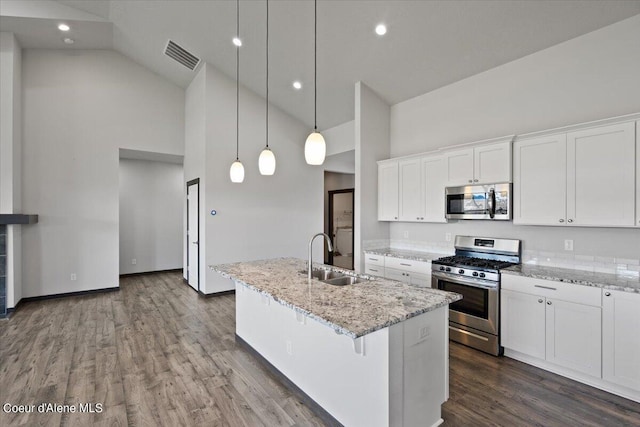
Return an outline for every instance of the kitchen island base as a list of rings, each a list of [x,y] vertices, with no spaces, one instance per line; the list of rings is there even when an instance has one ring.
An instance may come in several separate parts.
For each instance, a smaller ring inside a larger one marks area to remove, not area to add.
[[[436,426],[442,423],[441,406],[448,398],[448,306],[443,306],[357,338],[338,333],[330,327],[251,288],[236,284],[236,336],[243,345],[248,346],[281,375],[286,377],[285,385],[290,383],[304,393],[303,400],[309,399],[322,409],[318,414],[332,424],[341,424],[347,426]],[[357,314],[358,307],[352,307],[353,313]]]

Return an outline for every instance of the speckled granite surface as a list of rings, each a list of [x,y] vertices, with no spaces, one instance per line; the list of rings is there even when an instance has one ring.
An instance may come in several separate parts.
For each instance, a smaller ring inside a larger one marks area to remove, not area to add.
[[[382,256],[386,256],[410,260],[421,261],[430,261],[447,256],[453,254],[432,253],[407,250],[402,250],[390,248],[386,247],[386,248],[371,249],[367,249],[363,252]]]
[[[362,278],[371,279],[356,284],[344,286],[333,286],[314,279],[309,282],[306,275],[301,272],[306,269],[306,261],[293,258],[279,258],[266,260],[209,266],[213,270],[235,281],[236,285],[245,286],[272,298],[278,303],[291,308],[333,328],[336,332],[356,338],[403,321],[414,316],[445,306],[460,299],[461,295],[429,288],[414,287],[398,282],[365,275],[356,275]],[[342,269],[314,264],[314,269],[319,267],[336,271],[348,272]]]
[[[615,275],[616,274],[598,273],[578,270],[539,266],[528,264],[523,264],[500,270],[502,274],[509,274],[549,280],[553,280],[587,286],[597,287],[628,292],[640,293],[640,278]]]

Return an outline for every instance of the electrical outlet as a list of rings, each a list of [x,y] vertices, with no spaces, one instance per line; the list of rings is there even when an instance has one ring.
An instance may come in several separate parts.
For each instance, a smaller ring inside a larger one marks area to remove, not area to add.
[[[573,240],[568,239],[564,241],[564,247],[565,251],[573,251]]]
[[[452,233],[446,233],[445,236],[446,241],[450,242],[452,237],[451,234]]]
[[[131,264],[133,265],[136,265],[137,264],[137,260],[138,259],[134,258],[131,260]]]
[[[289,340],[287,340],[286,343],[286,348],[287,354],[292,355],[292,342]]]
[[[403,234],[404,238],[409,238],[409,233],[408,231],[404,231]]]
[[[77,276],[76,273],[71,273],[70,278],[71,281],[75,281],[77,280]]]

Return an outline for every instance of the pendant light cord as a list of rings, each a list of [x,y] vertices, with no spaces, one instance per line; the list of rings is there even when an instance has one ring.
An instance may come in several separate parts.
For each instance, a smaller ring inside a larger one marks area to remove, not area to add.
[[[314,0],[314,131],[317,131],[317,0]]]
[[[236,45],[236,52],[237,50],[236,59],[236,141],[236,161],[240,160],[239,159],[239,53],[240,47]],[[239,27],[239,0],[237,0],[237,37],[240,38]]]
[[[269,133],[268,129],[269,119],[269,0],[266,0],[266,148],[270,147],[269,146]]]

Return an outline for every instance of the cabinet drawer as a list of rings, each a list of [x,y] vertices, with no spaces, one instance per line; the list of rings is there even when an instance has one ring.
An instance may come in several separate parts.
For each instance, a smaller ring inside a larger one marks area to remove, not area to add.
[[[381,255],[372,254],[368,253],[365,252],[365,261],[364,259],[365,264],[377,265],[378,266],[384,267],[385,265],[385,257]]]
[[[411,260],[389,257],[385,257],[385,267],[407,271],[410,271],[415,273],[430,274],[431,270],[431,262],[427,262]]]
[[[502,289],[511,290],[536,295],[543,296],[550,299],[555,299],[582,304],[600,307],[602,302],[602,292],[600,288],[548,280],[504,274],[501,283]]]
[[[365,263],[365,269],[364,273],[368,275],[384,277],[385,272],[385,268],[375,264]]]

